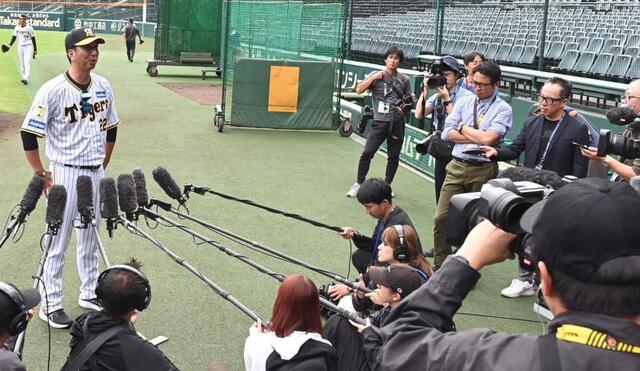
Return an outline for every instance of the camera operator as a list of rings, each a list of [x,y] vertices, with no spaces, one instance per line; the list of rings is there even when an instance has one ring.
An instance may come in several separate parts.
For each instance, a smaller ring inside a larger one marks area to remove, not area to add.
[[[431,70],[437,70],[439,74],[426,73],[423,82],[423,91],[416,104],[415,117],[422,120],[427,114],[433,114],[431,132],[437,131],[442,132],[446,118],[453,110],[454,105],[459,99],[468,95],[472,95],[468,90],[461,88],[461,79],[462,75],[458,61],[453,56],[446,56]],[[438,202],[442,186],[446,173],[446,166],[451,159],[451,155],[444,157],[437,157],[432,154],[435,159],[434,181],[435,185],[436,203]],[[435,94],[429,96],[430,84],[435,87]],[[440,75],[447,83],[441,86],[442,81],[436,81]]]
[[[356,93],[360,94],[367,90],[371,90],[373,99],[374,120],[359,161],[356,181],[347,193],[347,197],[355,198],[359,188],[366,178],[372,159],[382,143],[387,140],[387,163],[385,177],[385,181],[391,185],[398,167],[400,154],[404,137],[405,117],[410,113],[414,98],[409,78],[398,71],[404,57],[403,51],[394,46],[386,50],[385,57],[386,70],[373,73],[356,87]]]
[[[482,53],[475,51],[463,55],[463,63],[467,74],[462,83],[461,87],[471,92],[471,93],[475,93],[475,89],[473,83],[473,72],[476,67],[482,63],[486,61],[486,57]]]
[[[479,191],[484,183],[490,179],[495,178],[498,172],[498,167],[496,163],[481,155],[480,145],[496,145],[512,125],[512,108],[495,93],[499,86],[501,75],[500,67],[492,62],[484,62],[475,68],[473,80],[475,87],[475,94],[461,98],[445,121],[445,127],[441,139],[456,143],[452,151],[453,159],[447,166],[447,172],[438,203],[434,223],[434,261],[436,268],[443,263],[447,255],[452,253],[451,247],[446,239],[445,230],[450,198],[455,194]]]
[[[595,148],[581,149],[583,155],[593,160],[601,161],[604,166],[609,168],[617,174],[617,179],[628,181],[635,176],[640,175],[640,158],[630,159],[620,158],[619,160],[609,155],[603,157],[599,157]],[[633,80],[628,86],[623,99],[623,103],[633,109],[636,114],[640,114],[640,80]],[[640,125],[635,122],[628,125],[623,135],[627,138],[635,140],[640,139]]]
[[[485,266],[503,261],[511,256],[508,246],[515,237],[484,221],[474,228],[455,256],[450,256],[430,280],[393,310],[382,327],[371,327],[363,331],[363,345],[369,359],[377,359],[381,369],[398,370],[577,370],[640,370],[640,245],[638,241],[637,224],[640,219],[640,196],[629,184],[612,182],[599,178],[585,178],[568,184],[533,206],[525,213],[520,224],[533,235],[534,253],[542,283],[541,292],[555,317],[549,324],[549,336],[514,335],[483,329],[443,333],[443,324],[451,320],[467,295],[480,278],[479,271]]]
[[[125,265],[114,265],[102,272],[97,280],[96,295],[103,309],[102,311],[85,313],[77,318],[70,329],[71,339],[70,343],[71,351],[63,370],[67,371],[108,369],[113,370],[178,370],[167,357],[155,346],[138,335],[133,325],[137,318],[139,312],[147,308],[151,299],[151,289],[148,279],[139,269],[141,264],[134,259]]]
[[[5,344],[12,337],[16,336],[20,333],[25,330],[28,322],[33,316],[35,312],[33,308],[39,304],[40,300],[40,295],[35,289],[29,288],[18,289],[15,285],[3,282],[0,282],[0,370],[5,371],[23,371],[27,369],[17,354],[11,351]]]

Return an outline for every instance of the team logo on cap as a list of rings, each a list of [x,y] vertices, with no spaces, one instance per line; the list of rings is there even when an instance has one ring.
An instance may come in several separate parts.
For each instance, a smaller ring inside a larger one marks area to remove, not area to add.
[[[95,37],[95,35],[91,28],[84,28],[84,31],[86,35],[86,37]]]

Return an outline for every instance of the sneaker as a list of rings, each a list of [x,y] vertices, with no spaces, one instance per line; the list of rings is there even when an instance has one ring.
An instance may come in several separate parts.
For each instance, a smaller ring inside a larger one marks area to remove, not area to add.
[[[356,182],[356,183],[353,184],[350,189],[347,193],[346,196],[351,198],[355,198],[360,187],[360,184]]]
[[[97,299],[98,298],[86,299],[79,298],[78,300],[78,304],[80,307],[97,311],[103,310],[99,303]]]
[[[43,308],[41,307],[39,311],[39,318],[44,321],[48,322],[49,326],[54,328],[63,329],[68,328],[72,325],[73,321],[68,317],[62,308],[52,312],[48,314],[45,313]]]
[[[512,281],[510,286],[506,288],[501,291],[501,295],[510,298],[514,298],[522,296],[533,296],[535,293],[535,289],[532,283],[516,279],[512,280]]]

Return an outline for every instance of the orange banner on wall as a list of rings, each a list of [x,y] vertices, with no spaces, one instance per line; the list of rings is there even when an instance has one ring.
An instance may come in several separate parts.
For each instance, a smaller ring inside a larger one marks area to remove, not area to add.
[[[280,66],[271,66],[270,69],[269,95],[268,106],[268,112],[297,112],[299,86],[300,72],[300,67]]]

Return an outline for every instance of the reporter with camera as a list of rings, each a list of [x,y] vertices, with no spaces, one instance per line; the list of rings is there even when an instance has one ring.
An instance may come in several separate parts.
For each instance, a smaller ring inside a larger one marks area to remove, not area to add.
[[[356,93],[360,94],[367,90],[371,90],[373,99],[374,120],[359,161],[356,183],[347,191],[347,197],[355,198],[359,188],[366,178],[372,159],[382,143],[387,140],[387,163],[385,177],[385,181],[391,185],[398,167],[400,154],[404,137],[405,121],[405,116],[410,113],[412,103],[414,98],[409,78],[398,71],[404,57],[403,51],[394,46],[385,51],[385,70],[373,73],[356,87]]]
[[[479,191],[484,183],[490,179],[495,178],[498,172],[498,164],[481,155],[480,145],[496,145],[512,125],[512,108],[495,93],[499,86],[501,75],[500,67],[495,62],[486,62],[479,65],[475,70],[473,79],[475,87],[475,94],[461,98],[445,121],[445,127],[441,139],[456,143],[452,151],[453,159],[447,166],[447,172],[437,206],[434,221],[434,262],[436,267],[440,266],[452,251],[451,246],[446,239],[446,224],[450,199],[454,195],[462,193]]]
[[[539,336],[506,334],[484,329],[475,329],[459,332],[444,332],[467,295],[480,278],[480,270],[485,266],[503,261],[511,256],[508,247],[515,237],[484,221],[474,228],[456,255],[450,257],[428,282],[398,305],[390,314],[382,327],[371,327],[363,331],[364,348],[369,358],[378,360],[381,369],[400,370],[569,370],[640,370],[640,245],[638,241],[637,224],[640,219],[640,196],[629,184],[612,182],[597,178],[585,178],[568,184],[533,206],[524,215],[520,224],[532,235],[535,259],[543,285],[541,292],[555,318],[549,323],[549,335]]]
[[[451,113],[456,102],[461,98],[472,94],[468,90],[461,88],[462,75],[458,61],[453,56],[444,56],[441,61],[432,67],[431,73],[425,74],[423,82],[423,91],[416,104],[415,116],[419,119],[423,119],[427,115],[432,114],[432,123],[430,132],[436,132],[441,133],[444,128],[445,119]],[[443,182],[446,175],[446,167],[451,159],[451,153],[436,153],[434,152],[429,154],[435,158],[435,164],[434,177],[436,197],[436,203],[438,202]],[[430,88],[435,90],[434,94],[429,96]]]
[[[617,159],[609,155],[602,156],[598,156],[596,148],[591,148],[587,149],[581,149],[582,154],[592,160],[600,161],[604,166],[609,168],[614,171],[617,175],[615,179],[618,180],[628,181],[635,176],[640,175],[640,158],[632,159],[623,158]],[[634,111],[636,115],[640,115],[640,79],[631,82],[628,86],[623,99],[623,103]],[[640,140],[640,123],[635,121],[627,125],[626,129],[623,134],[624,137],[633,140]]]

